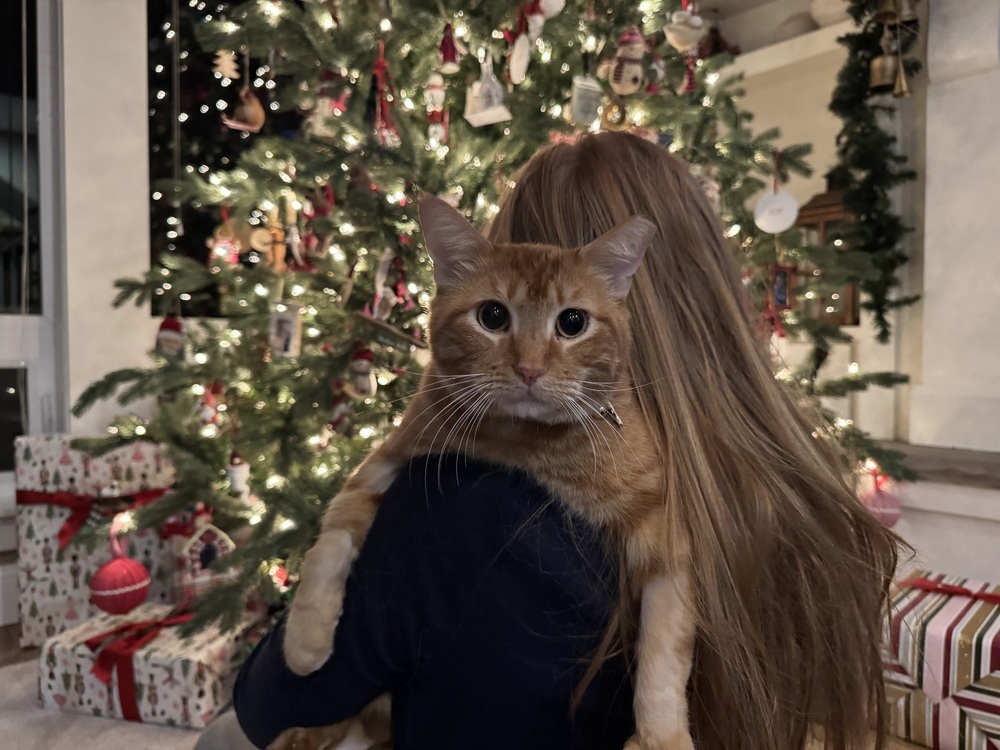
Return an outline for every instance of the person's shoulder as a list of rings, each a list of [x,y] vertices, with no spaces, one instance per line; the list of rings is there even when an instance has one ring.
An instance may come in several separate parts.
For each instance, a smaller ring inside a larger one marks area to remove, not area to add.
[[[526,473],[481,461],[450,455],[432,455],[413,459],[401,469],[392,485],[382,498],[380,514],[397,518],[413,529],[427,525],[453,527],[481,522],[495,523],[499,520],[513,521],[530,516],[551,503],[548,493]]]

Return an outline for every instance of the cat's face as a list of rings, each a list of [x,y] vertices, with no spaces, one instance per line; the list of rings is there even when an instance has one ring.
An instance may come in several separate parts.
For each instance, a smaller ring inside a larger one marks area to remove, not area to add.
[[[537,245],[490,245],[449,207],[425,211],[426,200],[420,210],[439,288],[431,309],[431,350],[440,383],[432,383],[451,393],[473,411],[552,424],[581,421],[605,405],[607,392],[620,387],[627,363],[630,335],[624,301],[630,279],[651,236],[653,225],[640,218],[586,247],[573,250]]]

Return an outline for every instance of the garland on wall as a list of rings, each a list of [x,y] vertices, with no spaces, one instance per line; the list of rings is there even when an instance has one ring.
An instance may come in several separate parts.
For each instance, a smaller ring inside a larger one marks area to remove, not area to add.
[[[910,229],[893,210],[891,194],[894,188],[916,178],[916,172],[907,166],[907,158],[896,150],[897,138],[881,127],[879,119],[896,111],[888,97],[902,98],[910,95],[908,77],[918,73],[922,64],[910,56],[918,39],[919,25],[914,0],[849,0],[849,11],[859,28],[839,40],[848,50],[847,60],[839,74],[830,109],[844,122],[837,139],[839,165],[837,170],[845,185],[844,206],[856,219],[849,230],[851,248],[869,255],[876,270],[872,277],[858,279],[863,308],[871,313],[879,342],[887,342],[891,334],[890,314],[893,310],[913,304],[919,296],[893,296],[899,285],[897,271],[908,259],[900,244]]]

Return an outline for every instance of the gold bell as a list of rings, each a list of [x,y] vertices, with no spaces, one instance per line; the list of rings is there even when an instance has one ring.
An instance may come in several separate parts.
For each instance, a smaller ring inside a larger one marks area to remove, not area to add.
[[[910,24],[919,20],[917,10],[915,4],[915,0],[896,0],[896,7],[898,19],[898,23],[903,24]]]
[[[902,98],[909,97],[911,93],[904,67],[901,64],[897,66],[897,72],[893,92],[893,96],[896,98]]]
[[[894,54],[883,54],[872,59],[870,65],[870,81],[869,90],[873,93],[883,93],[894,92],[897,87],[897,74],[899,70],[899,64]]]
[[[890,25],[894,25],[899,22],[899,18],[897,0],[884,0],[881,6],[874,16],[874,21],[884,24]]]

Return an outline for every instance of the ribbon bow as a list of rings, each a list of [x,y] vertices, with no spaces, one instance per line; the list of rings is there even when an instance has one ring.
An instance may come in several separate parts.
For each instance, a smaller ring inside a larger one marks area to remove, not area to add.
[[[953,596],[959,596],[1000,606],[1000,594],[986,591],[973,591],[964,587],[945,583],[922,577],[914,577],[901,582],[899,586],[913,588],[933,593],[938,593]]]
[[[192,611],[183,608],[173,610],[163,618],[125,623],[89,639],[84,644],[97,654],[91,672],[102,682],[110,686],[114,672],[118,673],[118,693],[123,716],[126,720],[141,721],[137,700],[133,657],[136,652],[155,639],[163,629],[189,621],[194,616]]]
[[[104,503],[125,503],[130,510],[142,507],[162,497],[169,490],[162,488],[153,490],[142,491],[133,495],[109,498],[97,498],[93,496],[70,493],[65,491],[47,492],[24,490],[16,490],[16,504],[21,505],[47,504],[70,509],[70,514],[60,529],[57,535],[60,550],[64,549],[72,540],[84,525],[92,512],[95,504],[99,499]]]

